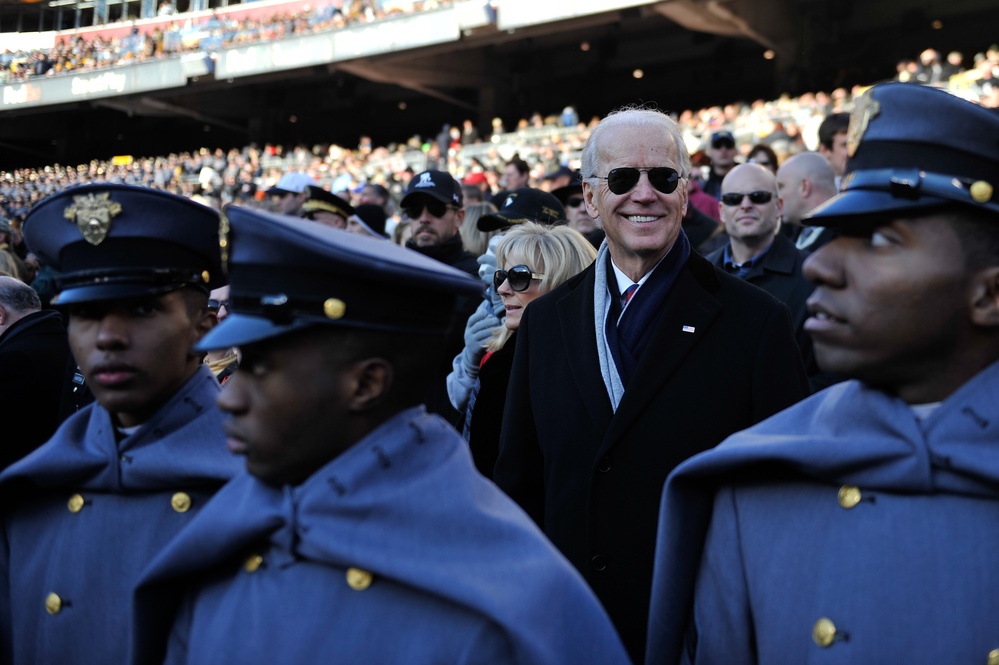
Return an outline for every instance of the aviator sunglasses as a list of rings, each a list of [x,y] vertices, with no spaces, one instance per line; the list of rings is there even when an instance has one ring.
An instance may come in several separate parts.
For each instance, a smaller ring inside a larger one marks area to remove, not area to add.
[[[426,201],[422,201],[404,207],[403,211],[408,218],[412,220],[419,218],[424,208],[428,210],[433,217],[442,218],[451,206],[436,199],[427,199]]]
[[[516,292],[522,292],[528,289],[532,280],[536,279],[541,280],[546,275],[532,272],[528,266],[524,265],[518,265],[511,268],[509,271],[501,269],[495,271],[493,280],[495,288],[498,290],[504,281],[509,280],[510,288]]]
[[[647,169],[641,169],[630,167],[621,167],[610,170],[607,176],[592,176],[607,181],[607,186],[612,193],[619,195],[629,193],[639,182],[641,172],[647,173],[651,185],[660,192],[666,194],[673,193],[677,188],[680,178],[679,174],[675,169],[668,167],[659,167]]]
[[[749,197],[750,202],[757,205],[762,204],[769,203],[773,196],[772,192],[766,191],[754,191],[746,193],[735,192],[727,193],[721,195],[721,202],[727,206],[737,206],[741,204],[744,197]]]

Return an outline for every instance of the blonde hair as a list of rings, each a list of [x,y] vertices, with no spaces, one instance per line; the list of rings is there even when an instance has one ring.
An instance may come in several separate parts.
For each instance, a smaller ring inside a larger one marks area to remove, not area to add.
[[[486,232],[480,231],[477,226],[478,219],[483,215],[497,213],[497,208],[490,202],[468,204],[464,207],[465,215],[462,225],[459,230],[465,250],[477,257],[485,253],[488,248],[489,241],[498,231]]]
[[[497,266],[505,266],[509,257],[527,264],[534,272],[543,273],[544,277],[540,281],[539,292],[543,294],[557,287],[589,266],[596,259],[596,251],[581,233],[566,226],[547,226],[533,222],[526,222],[514,227],[505,234],[496,250]],[[501,325],[485,347],[491,351],[499,351],[514,332]]]

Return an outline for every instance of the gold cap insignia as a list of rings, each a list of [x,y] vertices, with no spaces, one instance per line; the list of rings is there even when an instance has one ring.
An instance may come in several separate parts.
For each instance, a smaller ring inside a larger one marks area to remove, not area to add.
[[[111,220],[122,212],[122,205],[110,199],[110,193],[97,194],[91,193],[84,196],[73,196],[73,205],[68,206],[64,211],[65,218],[76,223],[80,231],[86,240],[93,245],[98,245],[105,239],[111,228]]]
[[[993,193],[993,187],[990,183],[981,180],[973,183],[970,188],[970,194],[973,200],[978,203],[985,203],[991,200]]]
[[[853,157],[866,131],[871,120],[880,113],[880,103],[873,99],[872,91],[868,90],[858,99],[850,118],[847,137],[848,156]]]
[[[344,301],[336,298],[329,298],[324,302],[323,309],[325,315],[329,318],[335,320],[342,318],[344,316],[346,307]]]

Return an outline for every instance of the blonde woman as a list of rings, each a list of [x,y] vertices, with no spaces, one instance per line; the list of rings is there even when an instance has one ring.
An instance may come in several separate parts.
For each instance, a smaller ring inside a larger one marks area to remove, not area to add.
[[[505,308],[504,324],[486,345],[487,352],[481,363],[478,390],[469,406],[473,410],[469,426],[469,444],[477,467],[486,477],[491,477],[498,452],[498,441],[515,346],[515,336],[524,311],[532,301],[552,290],[590,265],[596,257],[596,250],[580,233],[565,226],[550,227],[528,221],[508,231],[498,245],[496,253],[498,270],[494,274],[493,282]]]

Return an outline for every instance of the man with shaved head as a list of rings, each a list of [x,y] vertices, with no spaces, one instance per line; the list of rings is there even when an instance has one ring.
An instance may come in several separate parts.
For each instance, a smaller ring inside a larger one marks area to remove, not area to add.
[[[834,237],[834,230],[819,226],[801,227],[801,219],[820,204],[833,197],[837,192],[834,172],[827,159],[817,153],[801,153],[790,158],[781,165],[777,172],[777,183],[778,193],[783,202],[782,220],[784,224],[791,225],[795,228],[796,247],[807,255],[815,251]]]
[[[798,346],[803,362],[810,377],[818,374],[810,337],[802,330],[807,316],[806,300],[814,288],[802,275],[804,256],[785,235],[780,232],[783,204],[778,192],[777,180],[770,170],[757,164],[736,165],[725,177],[722,183],[719,211],[730,242],[705,257],[719,268],[766,291],[785,304],[790,310]],[[814,154],[821,162],[826,160]]]

